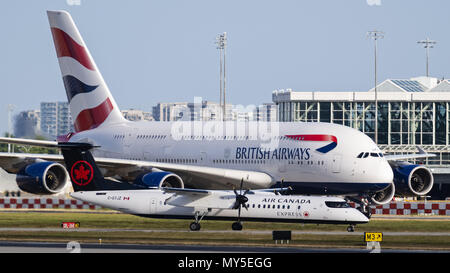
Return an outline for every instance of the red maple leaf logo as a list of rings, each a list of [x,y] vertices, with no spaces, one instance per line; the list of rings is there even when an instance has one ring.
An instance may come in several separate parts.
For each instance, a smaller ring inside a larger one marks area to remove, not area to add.
[[[72,166],[70,174],[71,176],[72,181],[76,184],[80,186],[84,186],[88,184],[92,181],[93,177],[93,169],[91,165],[87,162],[82,160],[77,162]]]
[[[75,174],[75,179],[78,180],[88,180],[88,175],[90,172],[89,170],[85,170],[84,166],[82,164],[79,168],[74,170]]]

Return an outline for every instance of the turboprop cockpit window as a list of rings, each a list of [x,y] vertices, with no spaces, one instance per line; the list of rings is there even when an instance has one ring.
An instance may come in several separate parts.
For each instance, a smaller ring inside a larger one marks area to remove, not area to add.
[[[332,208],[347,208],[351,207],[347,202],[343,201],[325,201],[326,206]]]
[[[362,157],[364,153],[365,152],[361,152],[357,157],[358,158],[362,158]]]

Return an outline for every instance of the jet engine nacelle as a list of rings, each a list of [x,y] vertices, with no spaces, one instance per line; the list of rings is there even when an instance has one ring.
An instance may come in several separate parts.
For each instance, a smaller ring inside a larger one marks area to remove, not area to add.
[[[428,193],[431,189],[433,185],[434,181],[433,175],[429,169],[422,165],[418,165],[412,164],[405,162],[396,162],[396,166],[392,166],[393,171],[394,175],[394,181],[396,189],[396,195],[405,196],[411,196],[424,195]]]
[[[17,173],[16,180],[19,188],[24,191],[33,194],[38,194],[42,195],[49,194],[56,194],[61,192],[68,182],[68,174],[64,166],[58,163],[52,162],[37,162],[29,165],[25,167]]]
[[[376,193],[370,198],[371,202],[377,205],[383,205],[389,203],[393,198],[395,194],[395,185],[393,182],[391,185],[381,191],[380,191]]]
[[[140,176],[136,178],[135,183],[150,188],[172,187],[173,188],[184,188],[184,183],[182,179],[177,175],[173,173],[169,172],[152,172]]]

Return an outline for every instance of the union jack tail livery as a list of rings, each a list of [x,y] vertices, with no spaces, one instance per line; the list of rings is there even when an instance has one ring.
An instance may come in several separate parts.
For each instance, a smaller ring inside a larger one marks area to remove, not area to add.
[[[72,117],[74,121],[75,132],[79,132],[95,128],[107,123],[123,122],[125,121],[105,82],[81,36],[69,13],[65,11],[47,11],[49,21],[57,55],[64,83]]]

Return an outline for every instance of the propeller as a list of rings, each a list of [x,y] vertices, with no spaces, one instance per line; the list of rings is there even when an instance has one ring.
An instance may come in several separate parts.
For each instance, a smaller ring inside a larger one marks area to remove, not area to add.
[[[244,207],[247,211],[248,209],[248,205],[245,203],[248,202],[248,198],[245,195],[251,190],[247,189],[244,193],[242,193],[243,189],[243,179],[241,179],[240,188],[238,193],[235,188],[233,190],[236,196],[236,201],[234,205],[233,209],[238,209],[238,221],[236,222],[240,222],[241,208],[242,207]]]

